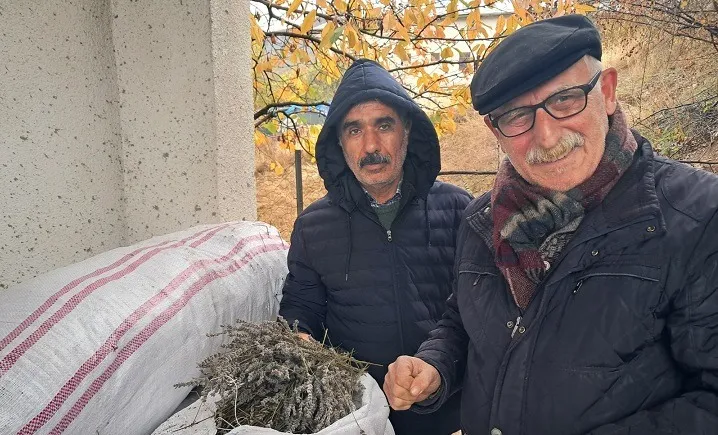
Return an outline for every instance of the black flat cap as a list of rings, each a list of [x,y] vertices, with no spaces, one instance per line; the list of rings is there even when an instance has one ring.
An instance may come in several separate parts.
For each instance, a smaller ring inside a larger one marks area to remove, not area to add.
[[[480,65],[472,80],[470,88],[473,106],[480,114],[484,115],[513,99],[558,75],[587,54],[600,60],[602,52],[599,32],[589,19],[581,15],[567,15],[533,23],[516,31],[501,42],[485,59]]]

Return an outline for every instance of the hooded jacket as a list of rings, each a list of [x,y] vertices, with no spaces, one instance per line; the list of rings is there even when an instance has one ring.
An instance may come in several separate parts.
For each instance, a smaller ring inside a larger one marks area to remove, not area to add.
[[[387,71],[373,61],[359,60],[348,69],[337,90],[316,145],[316,156],[319,172],[329,193],[303,211],[295,222],[288,258],[288,271],[279,312],[290,323],[298,321],[298,327],[320,341],[325,339],[331,344],[353,352],[355,358],[371,363],[369,372],[381,386],[389,364],[401,355],[412,355],[442,317],[451,288],[451,275],[457,230],[462,212],[470,200],[469,194],[455,186],[434,181],[440,169],[439,144],[435,129],[426,115]],[[403,173],[402,192],[399,210],[389,230],[384,229],[370,205],[369,199],[347,164],[337,138],[337,127],[351,107],[369,99],[376,99],[408,115],[412,122]],[[391,413],[390,418],[397,434],[428,435],[446,435],[458,429],[458,394],[435,414],[424,416],[407,411]]]
[[[468,206],[460,229],[455,268],[456,287],[443,320],[416,354],[441,372],[444,395],[462,387],[462,423],[463,434],[524,435],[580,435],[718,434],[718,176],[654,155],[649,142],[636,134],[639,146],[631,166],[598,207],[588,212],[556,263],[541,283],[526,310],[520,313],[495,262],[491,244],[492,220],[488,193]]]

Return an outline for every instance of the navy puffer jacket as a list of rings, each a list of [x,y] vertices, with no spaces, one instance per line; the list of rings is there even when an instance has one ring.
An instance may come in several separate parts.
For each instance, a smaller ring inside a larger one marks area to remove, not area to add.
[[[469,205],[459,233],[456,268],[456,288],[445,317],[416,355],[440,369],[446,393],[462,387],[462,426],[464,434],[551,435],[593,434],[597,435],[718,434],[718,176],[654,155],[649,142],[637,135],[639,147],[632,164],[600,206],[587,213],[573,237],[540,285],[526,311],[520,314],[494,261],[491,242],[492,220],[488,194]]]
[[[455,186],[434,181],[440,169],[439,145],[435,130],[428,118],[386,71],[374,62],[361,60],[355,63],[346,73],[335,96],[316,146],[317,164],[329,194],[304,210],[295,222],[288,258],[289,273],[283,291],[280,314],[290,322],[298,321],[299,328],[321,341],[325,334],[332,345],[353,351],[356,358],[378,365],[368,370],[381,386],[388,365],[400,355],[413,354],[441,318],[451,291],[451,277],[456,235],[462,212],[470,200],[469,194]],[[336,127],[352,106],[367,99],[376,99],[407,112],[412,119],[407,156],[405,161],[400,209],[388,232],[381,225],[364,192],[346,163],[337,138]],[[458,429],[458,395],[436,414],[425,416],[406,411],[393,413],[390,418],[397,434],[428,435],[444,435]]]

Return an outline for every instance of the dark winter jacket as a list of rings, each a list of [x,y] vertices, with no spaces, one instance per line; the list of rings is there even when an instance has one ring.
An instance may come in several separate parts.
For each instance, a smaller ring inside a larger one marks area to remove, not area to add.
[[[718,179],[715,175],[654,155],[649,143],[636,134],[639,147],[631,166],[599,207],[588,213],[559,260],[537,289],[537,294],[521,317],[494,262],[490,239],[492,225],[488,194],[468,206],[458,236],[455,292],[448,303],[449,309],[430,339],[421,346],[418,356],[440,369],[445,393],[462,387],[462,426],[465,434],[602,434],[718,434]]]
[[[318,167],[328,192],[327,196],[310,205],[295,221],[288,258],[289,273],[283,291],[280,314],[291,323],[297,319],[300,328],[321,341],[326,333],[330,344],[352,351],[357,359],[380,365],[370,367],[369,372],[381,386],[389,364],[400,355],[414,353],[440,319],[451,291],[451,278],[456,236],[462,212],[471,198],[466,192],[454,186],[434,181],[440,169],[438,139],[430,120],[388,73],[374,62],[358,61],[347,71],[334,98],[316,146]],[[405,162],[400,209],[389,230],[383,228],[360,185],[347,165],[337,139],[336,127],[350,108],[359,102],[374,98],[407,112],[412,119],[407,156]],[[397,434],[445,435],[458,428],[458,395],[435,415],[425,416],[406,411],[392,414],[391,419]]]

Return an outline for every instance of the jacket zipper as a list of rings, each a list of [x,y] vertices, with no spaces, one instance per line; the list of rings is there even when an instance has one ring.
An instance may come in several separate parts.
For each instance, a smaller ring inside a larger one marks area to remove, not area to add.
[[[402,353],[406,353],[403,332],[403,325],[401,309],[401,304],[399,303],[397,281],[394,272],[396,260],[396,255],[394,247],[389,246],[392,266],[392,283],[394,296],[397,303],[395,304],[398,327],[399,331],[400,349],[402,349]],[[383,228],[383,227],[375,214],[365,212],[361,207],[359,211],[370,220]],[[392,223],[392,225],[396,223],[400,216],[404,214],[411,204],[407,203],[399,210]],[[387,241],[392,242],[393,238],[391,229],[387,229],[386,232]]]
[[[513,339],[515,335],[519,328],[519,325],[522,319],[522,317],[523,316],[519,315],[516,320],[514,327],[511,334],[511,338]]]

